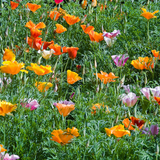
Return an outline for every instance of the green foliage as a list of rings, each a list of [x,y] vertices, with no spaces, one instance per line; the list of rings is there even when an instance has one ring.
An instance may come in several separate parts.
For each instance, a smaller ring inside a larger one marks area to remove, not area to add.
[[[131,65],[131,61],[143,57],[153,57],[151,50],[160,50],[159,29],[160,18],[159,13],[156,13],[157,18],[149,20],[149,30],[150,34],[149,43],[147,40],[147,21],[144,17],[140,16],[143,5],[148,11],[153,12],[158,9],[160,2],[156,4],[152,1],[148,4],[143,0],[135,0],[122,2],[118,1],[113,2],[101,0],[100,3],[106,3],[107,9],[100,11],[100,5],[95,8],[91,7],[91,1],[88,1],[88,5],[85,10],[81,8],[81,4],[77,1],[63,2],[56,7],[62,7],[69,14],[77,16],[81,19],[87,14],[87,18],[84,23],[94,26],[96,32],[101,33],[103,28],[106,32],[111,32],[115,29],[121,32],[116,41],[111,47],[107,46],[105,41],[98,42],[92,42],[87,34],[84,33],[81,27],[82,23],[80,22],[70,26],[66,22],[62,16],[56,21],[50,19],[49,14],[56,6],[54,0],[35,0],[29,1],[42,6],[34,13],[30,11],[24,6],[28,1],[24,0],[20,2],[18,8],[12,10],[9,1],[1,0],[1,14],[0,47],[0,63],[2,67],[4,49],[8,47],[16,54],[16,61],[25,63],[25,67],[30,66],[30,63],[38,63],[40,59],[40,65],[51,65],[54,72],[43,76],[38,76],[32,70],[27,74],[21,72],[14,76],[0,72],[0,77],[4,83],[0,82],[0,99],[17,105],[16,112],[12,112],[14,116],[0,116],[0,144],[3,144],[9,154],[15,154],[20,156],[22,160],[73,160],[71,159],[84,160],[125,160],[145,160],[160,159],[160,154],[158,150],[160,142],[160,132],[157,136],[147,135],[143,135],[138,128],[131,132],[131,136],[126,135],[118,139],[113,135],[107,136],[104,128],[110,128],[116,125],[122,124],[123,119],[132,116],[145,120],[145,124],[144,128],[150,126],[150,124],[158,124],[160,127],[160,110],[158,104],[150,101],[143,96],[139,89],[145,87],[149,87],[153,88],[160,85],[160,65],[158,60],[152,72],[148,70],[137,70]],[[31,37],[29,29],[25,27],[26,23],[31,20],[35,25],[40,22],[44,22],[46,26],[42,31],[41,37],[43,41],[51,41],[63,47],[79,47],[76,59],[71,61],[67,53],[57,56],[53,55],[49,60],[45,60],[36,50],[30,47],[27,43],[27,37]],[[79,130],[80,136],[72,140],[72,142],[63,146],[56,142],[50,140],[52,130],[65,129],[75,127]],[[125,92],[121,85],[123,76],[125,76],[124,85],[130,84],[130,90],[140,97],[134,107],[128,109],[120,100],[119,96]],[[75,109],[64,120],[53,103],[61,100],[72,100],[75,104]],[[111,72],[120,77],[114,82],[104,84],[96,77],[95,73],[100,73],[100,71],[109,73]],[[118,55],[127,53],[129,56],[127,63],[121,68],[116,67],[110,55]],[[37,100],[40,105],[36,110],[31,111],[21,105],[22,100],[31,98]],[[67,83],[67,70],[77,72],[83,79],[72,85]],[[46,82],[52,82],[53,87],[45,92],[39,92],[35,85],[35,81]],[[108,106],[109,112],[106,113],[103,107],[96,110],[96,114],[91,114],[92,106],[97,103],[100,103]],[[54,34],[57,22],[67,28],[67,31],[61,34]],[[11,83],[7,84],[8,79],[12,79]],[[75,66],[81,65],[79,71]],[[70,97],[73,92],[75,93],[72,99]],[[16,45],[20,46],[17,49]]]

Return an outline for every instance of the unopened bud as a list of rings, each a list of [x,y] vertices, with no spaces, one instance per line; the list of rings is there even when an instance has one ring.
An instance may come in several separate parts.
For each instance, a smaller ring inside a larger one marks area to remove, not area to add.
[[[97,68],[97,64],[96,59],[95,57],[95,64],[94,62],[95,68]]]

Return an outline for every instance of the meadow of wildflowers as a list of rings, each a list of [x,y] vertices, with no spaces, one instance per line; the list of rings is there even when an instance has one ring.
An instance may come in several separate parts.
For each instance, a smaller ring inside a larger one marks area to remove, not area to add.
[[[33,0],[29,1],[23,0],[1,0],[0,61],[0,160],[14,160],[18,159],[27,160],[70,160],[74,159],[81,160],[108,160],[112,159],[116,160],[160,160],[160,133],[159,129],[160,125],[160,53],[160,14],[159,10],[160,6],[160,2],[156,0],[81,0],[63,0]]]

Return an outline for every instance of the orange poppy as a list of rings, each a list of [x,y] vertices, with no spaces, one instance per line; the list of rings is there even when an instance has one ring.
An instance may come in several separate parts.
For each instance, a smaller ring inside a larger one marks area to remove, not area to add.
[[[60,46],[57,44],[53,45],[50,45],[49,48],[54,50],[56,52],[52,54],[56,55],[60,55],[64,53],[61,52],[61,46]]]
[[[10,114],[11,116],[11,112],[14,111],[16,111],[14,110],[18,107],[17,106],[16,104],[9,103],[11,102],[1,101],[0,99],[0,114],[1,116],[5,116],[6,114]],[[1,146],[0,145],[0,147],[1,147]],[[0,151],[1,151],[1,150],[0,149]]]
[[[132,126],[133,124],[134,123],[130,122],[128,118],[127,118],[122,121],[122,122],[126,128],[128,128],[130,130],[135,130]]]
[[[83,0],[81,4],[81,7],[84,9],[86,9],[87,5],[87,0]]]
[[[160,56],[159,51],[154,50],[150,51],[153,53],[154,57],[156,57],[157,59],[157,56],[160,60]]]
[[[108,110],[108,106],[106,104],[104,107],[104,104],[97,103],[93,105],[91,109],[94,111],[90,113],[95,114],[96,114],[96,110],[99,109],[100,111],[102,105],[103,109],[105,107],[106,112],[109,113],[111,112]]]
[[[157,18],[157,17],[153,15],[159,12],[159,10],[154,11],[153,13],[149,12],[147,12],[145,8],[141,8],[143,12],[143,13],[140,15],[144,17],[148,20],[153,18]]]
[[[111,134],[115,135],[117,138],[121,137],[127,134],[130,136],[131,135],[129,130],[125,130],[123,125],[119,124],[121,125],[117,125],[109,129],[110,128],[105,128],[105,130],[108,136],[111,136]]]
[[[75,59],[77,55],[77,51],[80,49],[77,47],[67,47],[67,51],[69,56],[71,59]]]
[[[5,149],[4,150],[3,145],[0,144],[0,153],[3,152],[7,151],[7,149]]]
[[[41,8],[41,5],[34,4],[30,3],[28,3],[27,2],[26,7],[28,6],[29,9],[33,12],[34,12],[40,8]]]
[[[47,49],[47,47],[51,46],[49,45],[54,45],[54,41],[53,40],[49,42],[43,41],[42,40],[43,45],[43,49]]]
[[[27,69],[28,69],[35,72],[35,74],[40,75],[44,75],[52,72],[51,67],[50,65],[43,66],[43,65],[38,66],[36,63],[31,63],[31,66],[28,66]]]
[[[53,135],[51,139],[53,141],[60,143],[62,145],[64,145],[71,142],[70,140],[74,138],[74,137],[78,137],[79,136],[78,129],[74,127],[71,128],[73,129],[68,128],[65,130],[60,130],[62,129],[57,130],[53,130],[51,134]]]
[[[70,71],[72,70],[67,70],[67,81],[69,84],[73,84],[78,81],[82,79],[79,75],[78,77],[78,74],[74,72]]]
[[[28,37],[27,40],[28,40],[28,44],[30,47],[35,49],[36,50],[40,50],[40,49],[42,45],[42,38],[39,38],[39,37],[32,39],[34,38]]]
[[[11,51],[13,50],[7,49],[5,47],[5,51],[3,55],[3,61],[6,61],[4,60],[9,61],[14,61],[15,59],[15,54]]]
[[[139,118],[136,118],[132,116],[131,118],[130,116],[131,122],[132,120],[133,125],[137,125],[139,129],[140,127],[140,130],[143,126],[145,122],[144,120],[140,120]]]
[[[53,86],[53,84],[49,82],[36,82],[35,85],[40,92],[44,92],[48,90],[49,88]]]
[[[66,10],[65,10],[60,7],[58,11],[61,15],[63,15],[67,14]]]
[[[62,47],[62,51],[63,53],[67,53],[68,51],[67,52],[68,47],[64,47],[66,46]]]
[[[154,98],[157,102],[160,106],[160,97],[154,97]]]
[[[80,18],[73,15],[65,14],[65,16],[63,16],[63,17],[69,25],[72,25],[80,21]]]
[[[64,105],[66,104],[56,103],[56,106],[60,114],[64,116],[62,117],[65,117],[69,115],[71,111],[72,111],[76,108],[74,107],[75,105],[74,104]]]
[[[57,27],[55,31],[56,33],[60,33],[59,34],[64,32],[68,30],[60,24],[56,24],[56,28]]]
[[[101,73],[102,74],[98,73],[97,74],[98,77],[101,81],[102,82],[105,84],[107,84],[109,82],[114,82],[116,81],[112,79],[119,78],[118,76],[115,76],[111,71],[108,75],[106,72],[100,71]],[[95,73],[94,75],[96,75]]]
[[[94,30],[95,28],[92,26],[85,27],[87,26],[85,25],[81,25],[81,27],[86,34],[89,34],[89,32]]]
[[[98,33],[92,30],[88,33],[88,34],[90,38],[91,41],[95,41],[98,42],[103,40],[105,38],[101,35],[103,35],[103,33]]]
[[[49,15],[49,16],[53,21],[53,17],[56,22],[61,15],[59,12],[54,10],[55,11],[51,11]]]
[[[36,25],[30,20],[30,21],[26,23],[25,27],[29,28],[31,33],[31,38],[36,38],[42,34],[41,32],[43,31],[37,29],[44,28],[47,26],[42,22],[41,22]]]
[[[23,71],[20,69],[25,67],[23,66],[26,64],[22,63],[18,63],[17,61],[4,61],[2,64],[4,65],[0,67],[0,71],[3,73],[6,73],[14,75],[20,73],[18,72]]]
[[[18,7],[19,3],[18,3],[11,1],[10,0],[11,8],[12,10],[16,9]]]
[[[150,57],[138,57],[138,59],[136,60],[132,60],[131,64],[135,67],[133,68],[144,70],[142,69],[146,69],[149,70],[154,68],[154,62],[152,57],[148,58]]]

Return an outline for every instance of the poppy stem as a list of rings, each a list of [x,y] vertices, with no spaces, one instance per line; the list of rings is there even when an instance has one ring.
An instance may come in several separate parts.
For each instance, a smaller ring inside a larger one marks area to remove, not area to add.
[[[147,22],[147,30],[148,42],[149,44],[149,37],[150,39],[149,32],[149,19]]]
[[[68,57],[64,70],[64,72],[65,72],[70,58]]]
[[[5,129],[6,117],[4,117],[4,147],[5,145]]]

